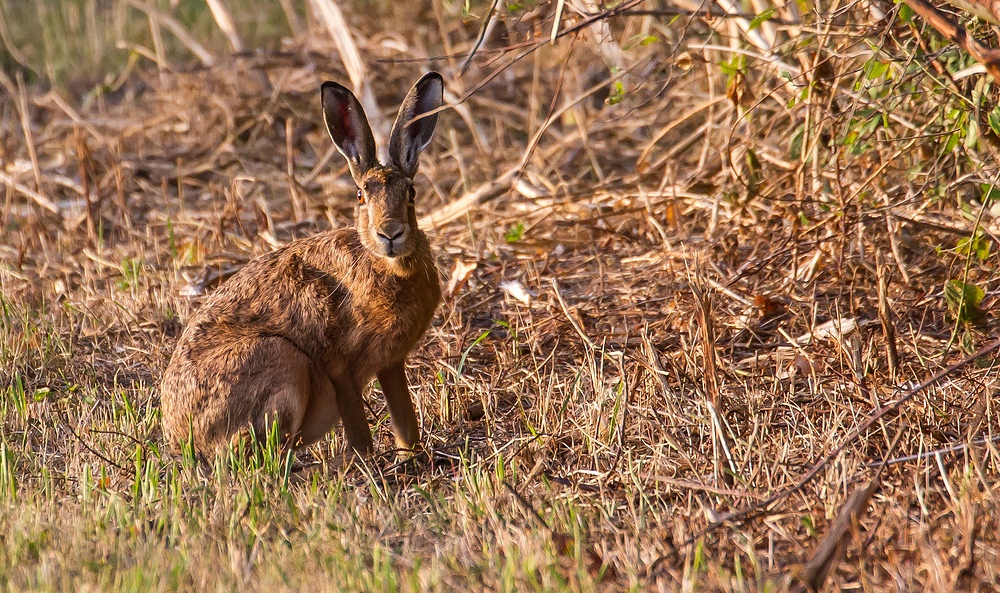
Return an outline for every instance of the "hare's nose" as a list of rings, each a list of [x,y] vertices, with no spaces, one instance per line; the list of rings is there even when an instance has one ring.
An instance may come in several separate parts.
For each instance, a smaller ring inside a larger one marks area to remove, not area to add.
[[[405,226],[397,221],[391,221],[382,225],[380,229],[377,232],[380,238],[391,243],[402,236],[405,231]]]
[[[399,252],[406,233],[406,226],[397,221],[387,221],[375,230],[377,240],[380,244],[383,254],[394,258]]]

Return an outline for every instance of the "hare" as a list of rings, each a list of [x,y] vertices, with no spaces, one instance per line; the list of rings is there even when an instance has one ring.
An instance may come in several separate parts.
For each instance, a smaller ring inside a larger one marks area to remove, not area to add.
[[[160,387],[164,438],[175,449],[192,440],[196,454],[204,458],[253,433],[260,440],[276,420],[284,446],[301,447],[320,439],[342,421],[350,454],[367,455],[374,449],[361,391],[376,376],[384,392],[397,446],[409,450],[419,443],[419,429],[404,370],[405,357],[428,328],[442,293],[427,237],[416,226],[413,182],[420,152],[429,145],[438,119],[435,111],[443,102],[443,79],[433,71],[416,82],[403,101],[389,138],[389,164],[378,163],[373,135],[362,107],[352,92],[338,83],[326,82],[321,85],[323,117],[334,144],[347,161],[357,189],[356,228],[334,230],[291,242],[278,250],[255,258],[210,296],[186,326],[163,377]]]

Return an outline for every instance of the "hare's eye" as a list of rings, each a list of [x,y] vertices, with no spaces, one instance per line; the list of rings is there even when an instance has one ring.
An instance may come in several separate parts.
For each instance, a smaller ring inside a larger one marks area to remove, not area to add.
[[[358,203],[360,204],[364,204],[365,202],[365,197],[364,192],[362,189],[358,189],[357,194]]]
[[[410,203],[413,203],[415,200],[415,194],[416,196],[415,188],[411,186],[408,191],[408,198]]]

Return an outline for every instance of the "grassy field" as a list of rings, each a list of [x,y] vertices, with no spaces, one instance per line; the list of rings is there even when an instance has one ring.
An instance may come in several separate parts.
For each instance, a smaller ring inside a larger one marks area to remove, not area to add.
[[[340,3],[361,64],[347,70],[322,0],[227,1],[235,39],[205,4],[191,1],[81,0],[0,2],[0,451],[0,589],[8,591],[781,591],[801,589],[899,591],[1000,591],[1000,425],[996,352],[988,349],[997,334],[1000,118],[996,85],[900,4],[746,3],[739,18],[720,17],[729,5],[628,0],[599,15],[597,3],[566,3],[554,44],[555,3],[486,2]],[[363,75],[387,119],[418,74],[432,68],[444,73],[449,104],[416,181],[418,213],[434,247],[446,295],[430,330],[409,359],[408,371],[428,453],[406,463],[395,460],[384,402],[376,386],[367,398],[379,455],[359,467],[340,466],[341,434],[290,455],[271,442],[255,457],[235,451],[206,465],[166,452],[160,436],[158,382],[184,324],[206,296],[248,260],[298,237],[353,223],[353,183],[321,124],[318,84]],[[986,25],[972,31],[997,46]]]

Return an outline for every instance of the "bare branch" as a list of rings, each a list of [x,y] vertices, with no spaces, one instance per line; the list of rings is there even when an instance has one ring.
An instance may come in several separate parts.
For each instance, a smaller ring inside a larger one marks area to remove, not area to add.
[[[1000,50],[990,48],[968,34],[964,26],[957,23],[944,13],[925,0],[904,0],[910,7],[938,32],[967,52],[977,61],[983,64],[988,72],[995,80],[1000,81]]]

